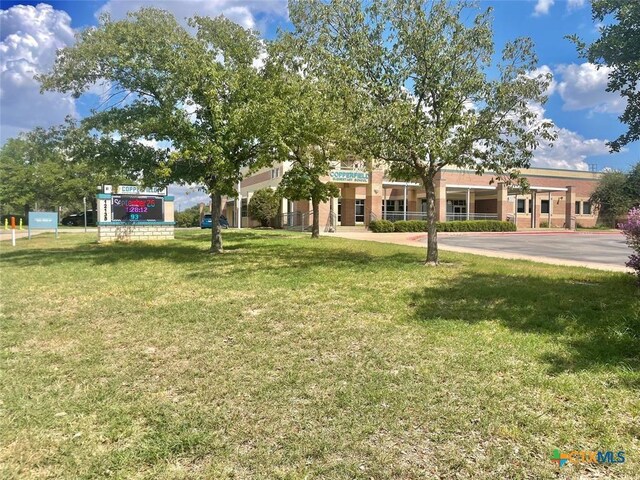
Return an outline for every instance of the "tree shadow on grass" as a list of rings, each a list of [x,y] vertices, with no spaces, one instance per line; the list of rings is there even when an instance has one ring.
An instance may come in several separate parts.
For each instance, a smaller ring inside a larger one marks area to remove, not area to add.
[[[243,275],[257,272],[262,265],[272,271],[301,270],[328,266],[339,269],[349,269],[371,264],[382,265],[416,260],[413,255],[394,252],[388,255],[372,254],[360,249],[348,246],[342,247],[334,243],[328,248],[325,239],[312,240],[306,236],[272,233],[244,231],[225,233],[225,253],[218,255],[208,254],[210,236],[208,232],[180,237],[175,241],[147,242],[121,242],[105,244],[90,243],[70,248],[47,248],[27,249],[5,252],[0,256],[0,265],[24,268],[35,266],[95,265],[99,266],[159,260],[179,265],[190,277],[205,277]]]
[[[555,374],[567,371],[576,371],[612,367],[620,367],[638,373],[640,369],[640,296],[632,281],[625,275],[603,276],[591,281],[581,281],[569,277],[555,278],[522,275],[510,276],[477,273],[472,275],[462,275],[449,279],[445,285],[423,289],[409,294],[409,304],[414,310],[414,318],[423,323],[438,319],[466,322],[471,324],[486,321],[496,321],[513,331],[548,336],[565,345],[564,354],[543,354],[542,359],[550,364],[550,373]]]

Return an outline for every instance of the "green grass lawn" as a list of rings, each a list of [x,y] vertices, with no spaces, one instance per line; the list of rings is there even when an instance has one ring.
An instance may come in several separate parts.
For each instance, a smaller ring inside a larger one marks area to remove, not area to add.
[[[315,242],[306,236],[264,231],[223,232],[227,253],[218,257],[207,256],[208,232],[179,232],[177,241],[148,244],[95,245],[95,234],[40,235],[12,249],[5,241],[0,247],[2,310],[0,337],[0,478],[288,478],[402,478],[637,478],[640,466],[640,294],[629,275],[443,252],[441,267],[424,267],[422,249],[323,237]],[[569,465],[560,469],[549,460],[553,450],[625,450],[626,463],[613,465]]]

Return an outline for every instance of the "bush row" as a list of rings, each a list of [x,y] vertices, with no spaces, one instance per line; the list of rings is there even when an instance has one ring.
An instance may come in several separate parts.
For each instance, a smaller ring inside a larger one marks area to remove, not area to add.
[[[467,221],[437,222],[436,227],[439,232],[503,232],[516,231],[516,225],[510,222],[493,220],[470,220]],[[370,223],[369,228],[372,232],[378,233],[399,232],[425,232],[427,229],[427,222],[420,220],[412,220],[391,222],[387,220],[375,220]]]

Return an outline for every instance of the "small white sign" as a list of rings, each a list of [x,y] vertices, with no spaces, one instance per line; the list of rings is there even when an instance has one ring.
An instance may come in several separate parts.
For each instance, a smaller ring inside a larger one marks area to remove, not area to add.
[[[117,194],[132,195],[146,195],[167,196],[167,187],[142,187],[134,185],[122,185],[117,187]]]
[[[107,194],[111,194],[112,192],[112,185],[103,185],[103,193]]]

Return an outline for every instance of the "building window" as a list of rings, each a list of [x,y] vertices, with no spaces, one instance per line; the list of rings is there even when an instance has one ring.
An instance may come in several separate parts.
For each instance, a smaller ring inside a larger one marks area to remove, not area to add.
[[[582,203],[582,214],[585,215],[591,215],[591,203],[587,201],[583,202]]]
[[[398,210],[396,211],[403,212],[404,212],[404,200],[398,200]]]
[[[386,200],[385,206],[386,212],[395,212],[395,200]]]
[[[341,218],[342,202],[340,198],[339,198],[337,202],[337,221],[340,222],[341,222]]]
[[[279,177],[280,175],[280,171],[279,166],[278,168],[272,169],[271,172],[271,178],[274,179]]]
[[[525,210],[525,199],[518,199],[517,202],[517,213],[526,213]]]
[[[241,208],[241,217],[246,217],[248,216],[247,205],[247,201],[246,199],[242,199]]]
[[[534,199],[530,199],[528,203],[528,213],[532,213],[534,211],[533,200]]]
[[[541,213],[544,214],[548,214],[549,212],[549,200],[541,200]]]
[[[575,203],[575,213],[576,215],[580,215],[581,213],[580,207],[580,203],[581,202],[577,201]]]

